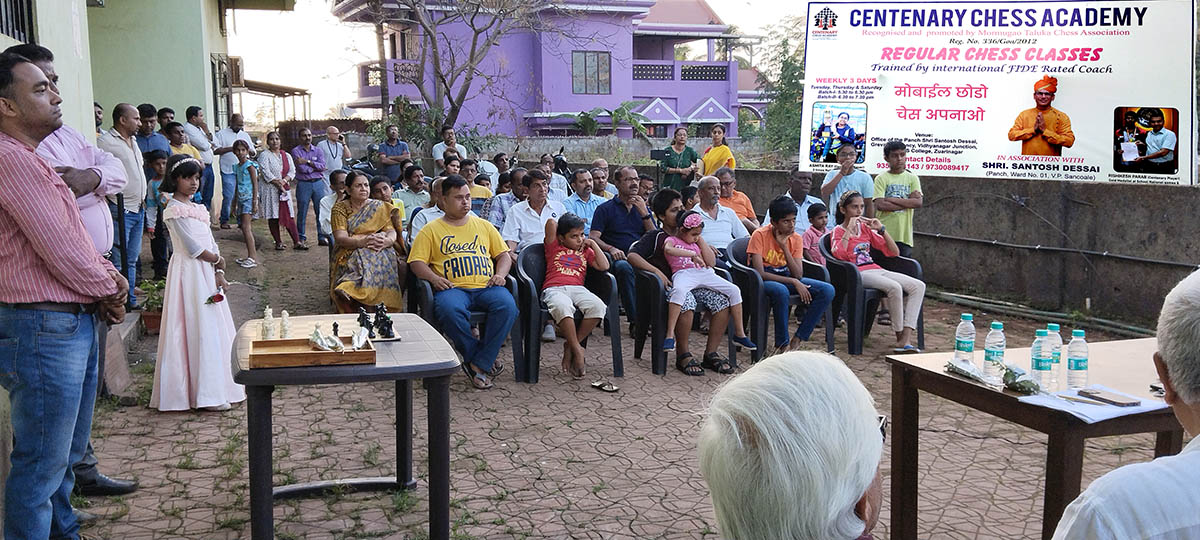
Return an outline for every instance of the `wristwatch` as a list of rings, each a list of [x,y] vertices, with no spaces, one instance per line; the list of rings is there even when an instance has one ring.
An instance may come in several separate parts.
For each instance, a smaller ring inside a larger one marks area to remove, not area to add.
[[[886,232],[886,226],[881,225],[881,227],[878,232],[881,234],[885,232]]]
[[[643,220],[647,220],[651,219],[651,215],[649,213],[640,217]]]

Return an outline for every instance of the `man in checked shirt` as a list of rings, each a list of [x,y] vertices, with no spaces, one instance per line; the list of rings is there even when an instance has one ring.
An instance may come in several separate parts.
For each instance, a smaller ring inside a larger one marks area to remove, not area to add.
[[[82,457],[89,437],[96,386],[99,318],[115,324],[123,320],[129,284],[97,251],[83,226],[73,192],[48,163],[34,152],[40,143],[62,125],[61,99],[41,69],[20,55],[0,54],[0,384],[10,392],[15,445],[12,454],[12,472],[5,488],[5,539],[78,538],[79,526],[71,510],[69,497],[75,480],[70,465]]]

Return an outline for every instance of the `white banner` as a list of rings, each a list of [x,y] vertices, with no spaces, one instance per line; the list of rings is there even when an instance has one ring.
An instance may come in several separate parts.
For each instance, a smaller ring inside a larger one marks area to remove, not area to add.
[[[1037,179],[1195,185],[1195,5],[1193,0],[1154,0],[1150,1],[809,2],[805,56],[804,123],[810,128],[800,147],[800,168],[824,173],[834,167],[837,149],[852,144],[859,150],[859,164],[869,172],[887,169],[882,150],[888,140],[902,140],[907,148],[907,167],[916,173],[937,176],[1033,178]]]

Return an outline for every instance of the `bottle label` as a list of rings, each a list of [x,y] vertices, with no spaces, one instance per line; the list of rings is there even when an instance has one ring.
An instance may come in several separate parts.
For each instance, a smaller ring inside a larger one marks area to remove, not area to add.
[[[991,363],[1002,364],[1004,359],[1004,349],[985,349],[985,361]]]
[[[1068,360],[1068,369],[1077,371],[1084,370],[1088,370],[1088,357],[1070,357]]]
[[[1053,365],[1053,359],[1050,357],[1033,357],[1031,363],[1032,369],[1036,371],[1050,371]]]
[[[1061,355],[1061,350],[1057,350],[1059,351],[1053,351],[1051,357],[1052,355],[1052,363],[1054,364],[1058,364],[1060,363]]]
[[[956,345],[955,350],[959,352],[973,352],[974,348],[974,340],[970,339],[956,339]]]

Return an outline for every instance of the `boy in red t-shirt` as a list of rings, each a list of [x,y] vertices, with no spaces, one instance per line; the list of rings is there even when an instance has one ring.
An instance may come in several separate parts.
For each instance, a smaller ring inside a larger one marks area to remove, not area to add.
[[[582,337],[588,336],[606,314],[607,307],[601,299],[584,287],[584,282],[588,265],[601,272],[609,270],[608,258],[596,255],[601,250],[594,240],[584,236],[585,221],[575,214],[566,213],[557,221],[550,219],[546,221],[544,243],[546,266],[542,297],[559,331],[565,338],[562,369],[571,374],[574,379],[580,379],[584,376],[585,364],[585,351],[580,342]],[[577,328],[574,322],[574,314],[577,308],[583,313],[583,319]]]

